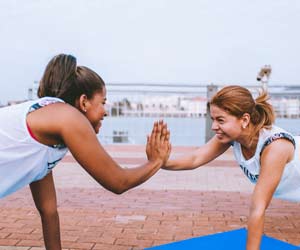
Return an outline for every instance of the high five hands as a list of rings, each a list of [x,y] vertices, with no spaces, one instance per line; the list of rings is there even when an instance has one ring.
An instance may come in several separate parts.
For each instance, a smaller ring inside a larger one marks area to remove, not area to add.
[[[170,155],[171,149],[171,145],[169,140],[170,138],[170,132],[167,128],[167,124],[161,120],[159,121],[154,123],[153,128],[151,134],[147,136],[146,154],[149,161],[160,161],[163,166],[167,161]]]

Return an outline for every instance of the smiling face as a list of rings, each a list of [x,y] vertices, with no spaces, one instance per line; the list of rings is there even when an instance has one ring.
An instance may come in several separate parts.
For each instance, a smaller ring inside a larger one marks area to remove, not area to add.
[[[107,114],[105,107],[106,101],[106,89],[104,86],[101,92],[96,92],[91,99],[86,99],[83,110],[83,112],[86,117],[89,121],[93,127],[96,133],[99,133],[102,121]]]
[[[212,120],[212,125],[211,129],[215,132],[217,137],[221,142],[226,143],[230,143],[231,141],[238,140],[243,136],[243,129],[245,121],[244,118],[240,118],[240,119],[234,116],[229,114],[224,110],[220,108],[215,105],[211,105],[210,108],[210,113]]]

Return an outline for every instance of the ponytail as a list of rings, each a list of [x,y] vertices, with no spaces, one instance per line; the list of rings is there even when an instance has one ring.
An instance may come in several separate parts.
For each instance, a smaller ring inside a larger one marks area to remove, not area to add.
[[[261,128],[265,128],[270,129],[272,126],[275,120],[275,114],[274,110],[272,106],[268,101],[270,99],[268,94],[264,89],[255,100],[255,104],[254,109],[251,115],[251,121],[255,126],[254,125],[255,129],[254,128],[253,134],[256,134]]]
[[[40,82],[38,90],[38,97],[43,97],[47,96],[60,98],[73,106],[75,105],[75,101],[83,94],[86,94],[88,98],[92,98],[95,92],[101,92],[105,84],[99,75],[90,69],[86,67],[81,66],[77,66],[77,61],[75,57],[71,55],[59,54],[51,59],[47,66]]]
[[[40,82],[38,90],[38,97],[50,96],[55,97],[61,98],[63,96],[63,92],[65,92],[66,84],[67,80],[72,80],[72,75],[74,78],[77,64],[75,56],[60,54],[51,59],[51,60],[46,67],[45,71]]]

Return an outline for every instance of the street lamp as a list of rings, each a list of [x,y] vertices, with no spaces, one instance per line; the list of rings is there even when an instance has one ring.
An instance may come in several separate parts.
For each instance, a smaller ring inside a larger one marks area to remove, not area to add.
[[[266,65],[262,67],[258,73],[257,77],[257,81],[259,81],[263,84],[262,85],[263,88],[266,92],[268,87],[268,82],[271,74],[272,72],[272,70],[271,65]]]

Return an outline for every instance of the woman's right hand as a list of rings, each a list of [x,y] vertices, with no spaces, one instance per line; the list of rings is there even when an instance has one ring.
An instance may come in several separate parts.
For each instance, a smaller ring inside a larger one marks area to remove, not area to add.
[[[159,122],[155,122],[150,136],[148,134],[147,139],[146,152],[148,160],[151,161],[160,161],[163,166],[167,161],[170,155],[171,149],[171,145],[169,140],[170,138],[170,133],[167,128],[167,124],[160,120]]]

